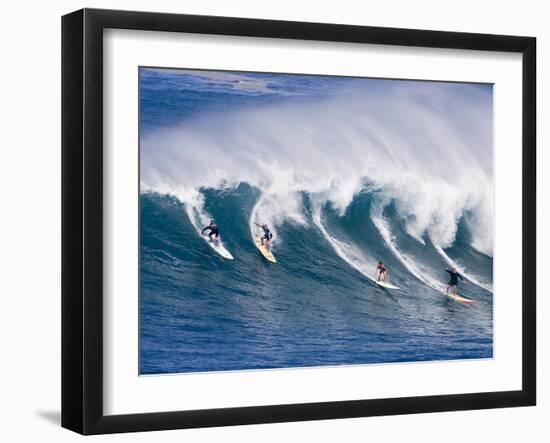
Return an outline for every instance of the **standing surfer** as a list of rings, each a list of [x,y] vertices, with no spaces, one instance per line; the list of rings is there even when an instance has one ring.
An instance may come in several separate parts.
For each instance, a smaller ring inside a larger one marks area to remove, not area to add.
[[[253,223],[262,229],[264,233],[263,237],[261,237],[261,245],[266,247],[265,248],[269,251],[270,249],[270,241],[272,240],[273,236],[267,224],[263,224],[261,225],[257,223]]]
[[[217,241],[219,237],[219,230],[217,226],[214,222],[214,220],[211,220],[209,225],[206,227],[201,231],[201,235],[205,235],[205,231],[209,230],[208,236],[210,239],[210,241],[213,241],[213,236],[215,236],[215,240]]]
[[[463,282],[464,280],[463,276],[457,272],[456,268],[451,268],[453,269],[446,269],[446,272],[449,273],[450,277],[447,288],[447,295],[448,293],[451,288],[456,296],[457,292],[458,278],[460,278]]]
[[[376,269],[377,281],[380,282],[380,281],[387,282],[388,278],[389,268],[383,262],[379,261]]]

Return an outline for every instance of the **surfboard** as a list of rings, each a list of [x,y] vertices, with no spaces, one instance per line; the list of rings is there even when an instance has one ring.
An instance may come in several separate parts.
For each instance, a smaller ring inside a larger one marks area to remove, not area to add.
[[[235,259],[234,258],[231,253],[227,250],[219,239],[217,240],[210,240],[209,236],[203,235],[202,238],[206,241],[209,246],[221,256],[226,259],[231,260]]]
[[[466,304],[470,304],[475,302],[474,300],[463,297],[457,294],[449,293],[447,293],[447,297],[455,301],[461,302]]]
[[[267,249],[264,245],[261,244],[261,237],[257,236],[255,238],[255,242],[256,246],[266,260],[270,261],[268,262],[276,263],[276,260],[274,256],[271,251]]]
[[[390,289],[399,290],[400,288],[387,282],[379,281],[374,281],[376,284],[387,289]]]

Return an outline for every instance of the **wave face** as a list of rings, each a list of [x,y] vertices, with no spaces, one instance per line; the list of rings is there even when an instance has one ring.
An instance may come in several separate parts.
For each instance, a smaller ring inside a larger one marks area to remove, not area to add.
[[[492,91],[484,86],[282,75],[174,71],[140,70],[141,129],[140,369],[146,374],[492,357],[492,241],[493,207],[492,166]],[[215,254],[196,232],[210,217],[219,225],[223,243],[236,259],[228,263]],[[444,298],[448,266],[455,266],[467,277],[460,293],[477,301],[473,306],[454,305]],[[273,251],[279,261],[274,267],[263,260],[253,244],[254,223],[268,223],[274,234]],[[374,269],[379,259],[390,266],[392,282],[402,289],[391,293],[373,284]]]

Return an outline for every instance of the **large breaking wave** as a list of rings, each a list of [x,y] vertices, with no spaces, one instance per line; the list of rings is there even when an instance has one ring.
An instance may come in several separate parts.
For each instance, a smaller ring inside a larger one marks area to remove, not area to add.
[[[371,224],[388,252],[415,278],[435,290],[443,291],[445,286],[440,277],[424,260],[427,254],[435,254],[441,263],[460,268],[475,285],[491,291],[492,276],[480,276],[458,257],[452,259],[448,252],[455,246],[459,225],[465,232],[463,239],[473,251],[491,258],[493,247],[492,125],[492,96],[482,89],[461,85],[459,93],[452,84],[428,85],[418,82],[404,90],[387,86],[381,91],[371,89],[361,93],[343,93],[336,98],[294,100],[292,104],[284,103],[243,109],[226,113],[203,114],[174,128],[150,132],[141,138],[141,183],[143,191],[172,195],[182,202],[194,226],[204,222],[211,216],[204,211],[204,191],[210,189],[230,192],[243,183],[258,191],[258,197],[248,217],[250,226],[257,221],[269,223],[275,232],[274,248],[286,240],[277,230],[284,223],[315,226],[340,258],[371,279],[374,265],[382,254],[368,244],[376,239],[366,237],[361,226]],[[366,194],[370,198],[369,208],[359,215],[360,228],[348,233],[326,224],[327,210],[335,220],[345,217],[354,201]],[[400,234],[403,245],[396,238]]]

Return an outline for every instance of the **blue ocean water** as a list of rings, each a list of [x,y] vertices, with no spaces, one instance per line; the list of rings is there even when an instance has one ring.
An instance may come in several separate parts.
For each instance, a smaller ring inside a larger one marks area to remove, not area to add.
[[[345,176],[330,179],[325,187],[325,176],[355,155],[332,147],[342,138],[350,146],[348,118],[344,121],[345,134],[340,134],[336,126],[342,115],[334,115],[335,126],[319,143],[330,139],[330,150],[305,158],[305,165],[315,164],[312,173],[295,161],[284,165],[285,143],[293,141],[292,152],[308,149],[315,153],[322,128],[312,131],[320,121],[326,127],[327,102],[362,88],[369,89],[369,100],[395,93],[391,82],[379,80],[367,84],[357,79],[267,74],[205,73],[151,69],[140,69],[140,123],[142,190],[140,198],[140,374],[153,374],[457,359],[491,358],[493,354],[493,321],[492,260],[490,251],[480,251],[480,207],[448,189],[444,195],[465,205],[449,222],[437,219],[438,193],[419,203],[418,195],[383,178],[364,176],[348,196]],[[269,220],[275,231],[273,250],[278,262],[269,264],[255,247],[250,230],[253,220]],[[227,261],[213,251],[196,231],[206,219],[215,219],[225,246],[236,259]],[[476,301],[471,306],[452,301],[443,294],[448,278],[444,268],[457,265],[468,278],[459,284],[460,294]],[[378,134],[379,122],[373,120],[370,126],[353,126],[361,146],[369,153],[367,142],[385,146]],[[402,288],[398,291],[382,289],[371,280],[378,259],[389,265],[391,281]],[[268,164],[260,179],[234,171],[251,157],[255,160],[242,171]],[[462,96],[488,96],[485,86],[459,91]],[[422,102],[440,114],[443,103],[435,99]],[[298,126],[289,128],[289,138],[283,133],[292,123],[278,121],[280,111]],[[415,132],[403,137],[413,145],[424,139]],[[249,118],[261,120],[262,128],[246,128]],[[325,160],[333,149],[339,152],[338,158]],[[234,164],[226,158],[241,155],[243,159]],[[399,177],[407,175],[403,164],[399,164]],[[427,181],[427,171],[422,171],[420,183]],[[427,228],[414,231],[422,221]],[[297,130],[302,141],[294,144]]]

